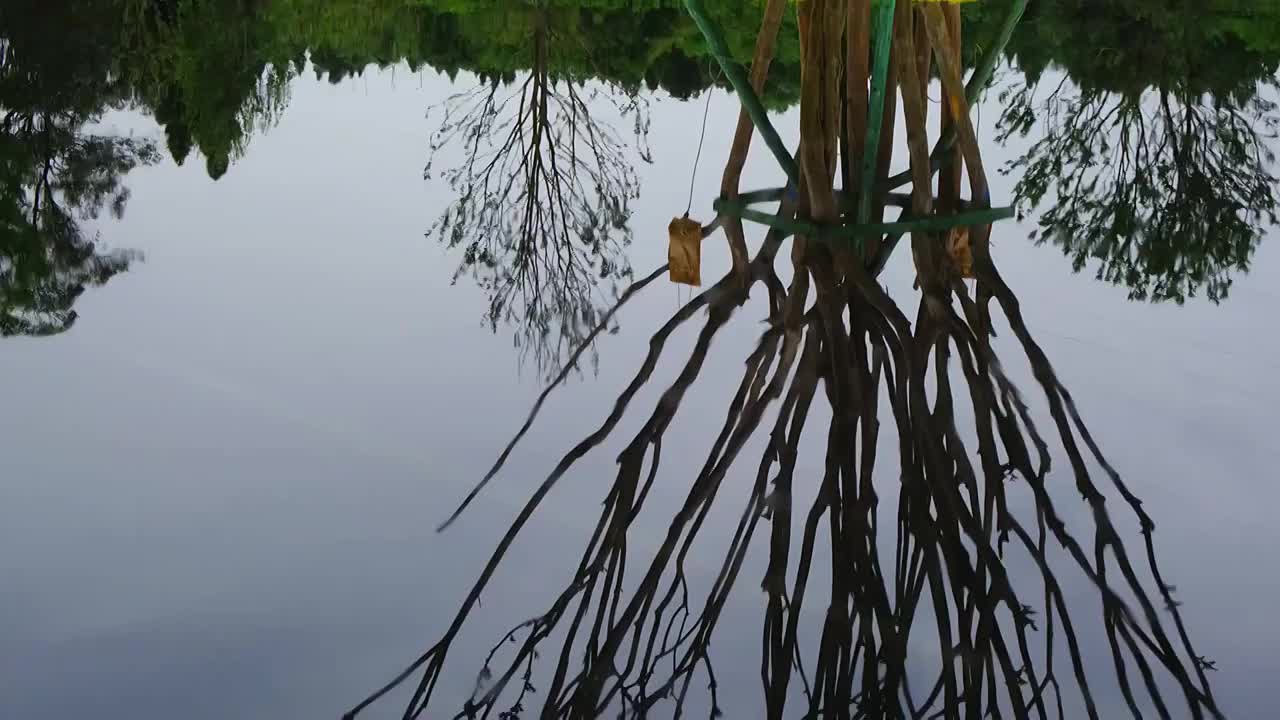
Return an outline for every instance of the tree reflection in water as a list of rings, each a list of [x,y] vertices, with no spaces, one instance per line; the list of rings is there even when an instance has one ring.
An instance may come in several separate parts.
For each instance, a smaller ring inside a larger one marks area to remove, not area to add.
[[[104,249],[81,223],[99,217],[105,209],[116,218],[124,214],[130,195],[123,178],[135,168],[155,163],[160,158],[152,140],[113,134],[94,128],[107,110],[126,106],[129,89],[109,68],[113,49],[110,13],[86,11],[78,15],[65,7],[43,7],[20,1],[0,10],[0,147],[0,336],[57,334],[68,330],[78,319],[74,304],[87,287],[103,284],[126,269],[140,256],[134,251]],[[47,42],[56,35],[67,44]]]
[[[1280,129],[1275,100],[1277,88],[1275,56],[1256,51],[1242,39],[1220,31],[1231,22],[1246,27],[1252,7],[1226,0],[1218,8],[1209,3],[1176,3],[1149,13],[1123,2],[1071,7],[1066,4],[1037,4],[1037,16],[1015,54],[1021,67],[1003,91],[999,141],[1034,132],[1039,138],[1007,170],[1018,177],[1017,194],[1041,210],[1033,237],[1059,246],[1078,271],[1093,266],[1098,278],[1127,288],[1132,299],[1181,302],[1202,295],[1215,303],[1227,297],[1234,276],[1245,273],[1266,229],[1277,222],[1275,158],[1268,145]],[[1047,53],[1067,74],[1046,80]],[[1107,37],[1088,47],[1062,39],[1086,37],[1099,33]],[[1110,44],[1106,39],[1122,33],[1126,39]]]
[[[521,531],[555,485],[590,451],[611,437],[653,373],[673,332],[690,321],[701,323],[696,344],[622,452],[599,518],[569,580],[553,602],[497,639],[457,717],[642,717],[704,705],[712,718],[722,713],[710,645],[753,543],[768,546],[760,665],[767,718],[799,704],[808,718],[1026,717],[1111,716],[1097,676],[1107,674],[1134,716],[1220,717],[1205,673],[1213,664],[1196,653],[1157,560],[1152,519],[1105,457],[1022,315],[1017,297],[991,259],[988,225],[970,227],[973,285],[959,253],[946,252],[939,231],[918,229],[909,238],[921,286],[913,320],[877,280],[878,256],[895,238],[871,238],[862,246],[825,241],[813,234],[792,238],[789,285],[780,280],[785,232],[771,229],[751,258],[681,307],[650,338],[648,354],[604,421],[563,456],[514,519],[443,637],[395,679],[348,714],[351,718],[400,683],[418,680],[404,717],[424,716],[458,633]],[[911,172],[910,216],[923,217],[988,206],[987,182],[960,76],[958,13],[940,3],[897,2],[889,89],[901,98]],[[804,58],[798,193],[785,193],[778,217],[827,225],[852,221],[840,198],[856,194],[858,169],[865,149],[841,128],[865,129],[867,100],[869,0],[809,0],[797,7]],[[768,292],[768,324],[746,364],[724,420],[656,550],[638,556],[628,547],[660,471],[664,438],[705,366],[710,346],[757,286]],[[764,443],[749,495],[715,577],[700,595],[686,563],[735,462],[755,438]],[[924,83],[936,67],[951,109],[946,121],[958,140],[943,156],[966,173],[974,200],[960,201],[957,171],[944,172],[934,198]],[[1042,394],[1048,417],[1038,417],[1010,379],[991,339],[996,320],[1009,328]],[[808,484],[796,472],[802,436],[810,420],[828,422],[822,477]],[[1087,577],[1101,605],[1100,618],[1069,604],[1057,564],[1064,561]],[[757,46],[753,84],[762,88],[785,0],[770,0]],[[1088,512],[1077,513],[1049,476],[1054,446],[1060,446]],[[1085,667],[1084,623],[1100,624],[1110,647],[1110,668]],[[753,127],[743,121],[725,172],[726,196],[735,193]],[[1108,496],[1139,522],[1143,546],[1127,547],[1107,505]],[[898,484],[877,467],[882,429],[897,452]],[[541,399],[521,431],[449,523],[496,474],[541,407]],[[720,217],[737,256],[744,230],[736,219]],[[819,617],[818,643],[808,646],[804,624]],[[622,303],[660,276],[662,268],[630,287]],[[709,688],[707,702],[691,701],[694,682]],[[836,176],[845,175],[847,196],[834,190]],[[892,143],[894,116],[882,136]]]
[[[461,248],[461,261],[453,279],[470,274],[488,295],[487,318],[492,327],[510,324],[525,358],[531,358],[540,372],[551,372],[584,337],[610,299],[601,292],[601,284],[630,279],[632,272],[625,253],[631,239],[631,203],[639,195],[639,184],[624,141],[599,114],[607,105],[633,120],[642,155],[648,120],[644,102],[637,94],[606,83],[587,86],[570,72],[554,70],[557,45],[573,41],[558,34],[552,12],[534,8],[531,70],[521,78],[483,78],[477,87],[445,100],[440,129],[432,136],[428,178],[437,152],[461,148],[463,159],[442,174],[457,197],[429,232],[451,248]]]

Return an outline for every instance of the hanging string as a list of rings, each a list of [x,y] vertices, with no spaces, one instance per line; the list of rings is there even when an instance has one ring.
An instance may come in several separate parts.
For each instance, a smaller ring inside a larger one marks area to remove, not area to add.
[[[715,88],[715,84],[719,79],[720,72],[717,65],[716,75],[711,78],[711,83],[706,92],[707,96],[701,126],[700,136],[691,175],[687,206],[683,217],[688,218],[691,211],[698,168],[705,138],[712,95]]]

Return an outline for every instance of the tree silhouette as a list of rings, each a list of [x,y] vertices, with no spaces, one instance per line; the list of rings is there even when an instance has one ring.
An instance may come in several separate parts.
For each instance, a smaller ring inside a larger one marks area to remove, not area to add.
[[[122,217],[130,192],[121,183],[122,176],[138,165],[152,163],[159,157],[150,142],[131,138],[79,134],[46,115],[28,127],[36,128],[30,133],[0,130],[0,146],[4,155],[3,197],[0,207],[0,335],[52,335],[68,329],[78,317],[72,306],[86,287],[100,285],[127,269],[138,253],[125,250],[102,251],[94,239],[87,238],[78,221],[97,217],[105,207],[116,218]]]
[[[640,190],[627,145],[613,127],[599,118],[602,107],[610,106],[632,121],[642,157],[648,120],[644,103],[635,95],[608,84],[585,84],[584,79],[555,69],[554,52],[559,41],[550,12],[535,8],[529,73],[515,76],[482,78],[474,89],[452,96],[443,103],[441,124],[430,140],[430,158],[424,174],[430,178],[441,153],[461,153],[462,160],[440,173],[456,197],[428,233],[462,254],[455,277],[470,276],[489,296],[486,319],[495,329],[500,322],[515,327],[516,342],[542,371],[555,368],[562,355],[585,336],[607,298],[598,291],[632,275],[625,251],[631,240],[631,204]]]
[[[599,425],[566,452],[517,513],[442,637],[346,716],[351,719],[405,681],[417,679],[402,717],[438,717],[439,680],[458,635],[528,521],[585,455],[613,437],[651,379],[673,333],[688,322],[700,325],[693,348],[625,443],[590,537],[555,598],[498,636],[455,718],[680,718],[700,705],[710,719],[722,715],[712,642],[754,546],[766,553],[763,577],[744,591],[764,598],[760,634],[763,717],[783,718],[798,705],[807,719],[1112,717],[1080,641],[1085,620],[1101,628],[1111,655],[1103,679],[1134,716],[1221,718],[1205,673],[1214,666],[1196,652],[1159,565],[1152,519],[1108,461],[1021,314],[1019,300],[990,257],[991,225],[970,226],[973,287],[928,224],[915,225],[910,240],[921,294],[904,287],[905,307],[881,283],[872,249],[823,235],[840,210],[835,181],[846,112],[857,106],[867,121],[866,81],[835,82],[870,51],[845,24],[870,21],[871,0],[812,0],[797,6],[805,51],[796,194],[783,194],[772,228],[740,266],[677,310],[653,334],[639,367]],[[940,4],[897,0],[891,53],[910,160],[912,213],[935,220],[924,80],[936,60],[974,205],[989,207],[988,185],[960,71],[957,15]],[[718,428],[709,428],[707,455],[694,462],[664,457],[663,445],[705,368],[712,344],[757,287],[769,295],[764,327]],[[636,543],[659,481],[671,493],[674,473],[688,479],[665,531]],[[1004,370],[1008,350],[1028,364],[1049,415],[1039,419]],[[498,459],[444,525],[456,519],[502,468],[550,393],[565,378],[560,372]],[[751,80],[762,85],[785,0],[769,0]],[[741,508],[730,537],[708,538],[712,508],[736,491]],[[821,467],[806,474],[799,462],[805,434],[821,422]],[[1141,527],[1143,552],[1131,552],[1111,513],[1117,508]],[[727,542],[707,578],[695,573],[694,547]],[[1068,603],[1064,575],[1081,574],[1098,605]],[[724,175],[734,183],[753,125],[743,122]],[[784,287],[776,271],[792,220],[791,283]],[[999,312],[1013,335],[1003,352],[992,342],[993,314]],[[1054,447],[1066,455],[1068,482],[1049,482]],[[665,266],[629,286],[619,306],[668,271]],[[762,448],[751,468],[734,467],[746,448]],[[880,150],[848,149],[854,168]],[[871,179],[887,185],[887,166]]]
[[[153,0],[118,0],[122,21],[118,56],[112,64],[127,81],[135,102],[151,108],[155,119],[164,126],[171,155],[181,165],[194,147],[204,156],[207,175],[216,181],[244,154],[252,137],[273,127],[288,104],[290,84],[302,67],[298,52],[281,55],[276,47],[281,29],[267,22],[265,5],[234,0],[189,0],[157,2]]]
[[[1275,57],[1264,58],[1233,35],[1211,39],[1204,30],[1222,15],[1210,15],[1199,2],[1142,14],[1141,6],[1107,3],[1047,9],[1038,22],[1047,26],[1030,35],[1056,34],[1059,38],[1127,36],[1127,41],[1095,47],[1056,48],[1070,79],[1052,79],[1048,94],[1040,94],[1046,49],[1030,36],[1021,39],[1022,78],[1002,91],[1001,141],[1013,135],[1040,134],[1027,153],[1004,169],[1018,176],[1017,194],[1034,206],[1043,206],[1034,238],[1059,245],[1078,271],[1096,262],[1098,278],[1127,287],[1133,299],[1182,302],[1201,293],[1215,303],[1227,297],[1234,274],[1245,272],[1267,226],[1275,223],[1277,202],[1274,155],[1267,143],[1277,135]]]
[[[104,210],[117,218],[123,214],[130,194],[122,178],[133,169],[159,160],[152,141],[85,130],[108,109],[123,106],[129,93],[110,70],[111,36],[95,23],[111,18],[42,3],[9,5],[0,16],[6,34],[0,44],[0,233],[0,335],[52,335],[68,329],[77,319],[73,304],[88,286],[100,285],[127,268],[139,255],[125,250],[103,251],[95,238],[87,236],[80,222],[99,217]],[[75,42],[53,44],[47,38],[70,35]]]

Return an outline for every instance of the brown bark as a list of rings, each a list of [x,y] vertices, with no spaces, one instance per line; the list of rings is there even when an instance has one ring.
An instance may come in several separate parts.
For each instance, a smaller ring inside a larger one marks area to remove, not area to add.
[[[953,211],[958,209],[962,183],[963,159],[957,146],[950,151],[951,158],[950,163],[941,170],[939,181],[939,205],[945,211]],[[958,4],[947,4],[944,9],[950,39],[953,62],[960,64],[960,51],[962,41],[960,8]],[[944,104],[941,120],[943,135],[956,121],[948,104]]]
[[[935,54],[943,87],[943,94],[957,130],[957,148],[964,159],[973,195],[974,207],[989,207],[989,195],[985,171],[982,164],[975,131],[969,116],[969,109],[960,64],[957,60],[959,56],[958,50],[953,47],[942,9],[932,4],[925,4],[924,9],[927,28],[935,47]]]
[[[787,5],[786,0],[769,0],[765,10],[760,31],[758,35],[750,75],[751,86],[758,95],[762,93],[776,49],[776,42],[784,11]],[[746,110],[742,109],[739,114],[734,137],[722,177],[721,196],[727,198],[736,198],[739,192],[739,184],[754,132],[754,127]],[[739,218],[727,218],[723,225],[730,249],[734,271],[745,285],[749,260],[743,225]]]
[[[844,190],[854,194],[858,192],[863,159],[865,155],[866,130],[868,119],[870,58],[869,54],[870,32],[870,0],[849,0],[846,23],[846,152],[845,161],[847,181]]]
[[[925,218],[933,213],[932,176],[929,160],[929,146],[925,124],[924,97],[920,85],[914,45],[915,27],[911,0],[899,0],[895,25],[895,45],[900,46],[899,65],[903,106],[912,181],[912,215]],[[927,298],[941,298],[947,295],[946,262],[941,244],[933,232],[916,231],[911,236],[912,255],[915,262],[919,284]]]
[[[915,59],[918,73],[918,82],[920,90],[926,128],[928,120],[928,92],[931,70],[931,44],[921,16],[922,10],[921,5],[914,5],[912,13],[914,26]]]

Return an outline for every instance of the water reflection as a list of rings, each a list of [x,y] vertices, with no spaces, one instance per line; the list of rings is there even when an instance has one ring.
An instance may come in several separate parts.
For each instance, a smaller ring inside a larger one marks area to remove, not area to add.
[[[540,64],[562,79],[596,78],[631,91],[664,89],[677,97],[688,97],[711,84],[704,50],[688,36],[694,28],[677,3],[667,0],[638,7],[628,0],[547,3],[474,0],[445,3],[405,3],[394,0],[280,0],[269,3],[245,3],[238,0],[99,0],[98,4],[125,19],[118,63],[167,133],[173,156],[181,162],[193,147],[206,157],[210,177],[219,178],[248,147],[254,134],[271,126],[288,102],[287,84],[308,66],[334,84],[359,76],[370,66],[387,69],[404,63],[413,71],[428,67],[455,77],[461,72],[510,80]],[[733,0],[718,0],[715,11],[742,39],[736,46],[748,48],[753,29],[743,23]],[[770,98],[778,106],[795,98],[782,92]],[[537,44],[549,44],[549,53],[540,59]],[[789,43],[791,68],[795,68],[794,43]]]
[[[130,170],[159,160],[153,143],[145,139],[104,134],[91,128],[107,110],[124,106],[129,91],[109,69],[112,55],[111,34],[92,25],[110,19],[31,2],[24,7],[6,6],[3,18],[4,35],[0,40],[0,241],[0,335],[50,335],[66,331],[78,318],[73,306],[86,287],[100,285],[129,267],[138,254],[124,250],[104,251],[80,223],[97,217],[105,210],[118,219],[124,212],[130,195],[122,180]],[[47,42],[56,35],[64,38],[66,45]]]
[[[335,83],[361,73],[369,64],[474,73],[484,82],[451,100],[434,147],[472,152],[464,164],[435,164],[459,200],[434,229],[459,251],[460,273],[473,275],[489,291],[489,321],[511,322],[526,353],[551,368],[594,321],[612,282],[628,277],[626,217],[637,190],[633,163],[640,158],[586,103],[624,105],[643,139],[642,90],[660,88],[681,99],[711,86],[714,64],[693,23],[675,0],[637,9],[625,2],[508,5],[481,0],[438,7],[388,3],[289,1],[260,4],[207,0],[98,0],[75,14],[40,2],[9,3],[3,11],[6,190],[7,225],[6,321],[9,333],[55,333],[75,319],[71,305],[79,291],[127,268],[129,254],[99,252],[76,221],[125,208],[124,174],[157,158],[152,142],[85,131],[104,111],[128,105],[149,111],[163,128],[170,156],[180,164],[198,150],[211,178],[220,178],[288,106],[290,82],[309,66]],[[1226,296],[1233,277],[1245,271],[1278,204],[1268,141],[1275,133],[1274,80],[1280,49],[1264,25],[1273,10],[1228,1],[1161,6],[1129,0],[1088,8],[1034,3],[1006,52],[1018,69],[1003,76],[1003,137],[1032,133],[1031,149],[1008,169],[1018,175],[1018,195],[1038,210],[1039,238],[1059,245],[1075,267],[1128,287],[1134,298],[1179,301],[1202,294],[1217,302]],[[778,109],[798,101],[800,52],[793,15],[785,12],[763,104]],[[1000,32],[1008,1],[969,6],[963,23],[972,42],[963,59],[972,66]],[[731,1],[706,3],[735,60],[748,61],[756,27]],[[1106,51],[1064,39],[1096,37]]]
[[[552,60],[575,41],[547,10],[534,11],[529,72],[508,80],[482,77],[475,89],[452,96],[443,103],[439,128],[432,136],[426,176],[430,179],[437,152],[463,155],[441,174],[456,198],[428,233],[462,255],[455,277],[470,275],[488,294],[487,320],[494,326],[507,323],[516,329],[516,343],[540,370],[553,372],[596,323],[609,297],[600,293],[602,283],[612,287],[632,274],[626,251],[631,241],[631,203],[640,193],[630,147],[603,116],[608,109],[632,121],[641,156],[648,123],[645,101],[617,85],[584,82],[589,79],[553,66]]]
[[[567,455],[519,516],[448,635],[413,667],[423,685],[409,711],[422,713],[458,628],[524,523],[582,455],[613,434],[680,327],[701,322],[697,343],[624,452],[593,536],[556,601],[505,636],[463,711],[517,714],[537,700],[559,714],[590,716],[606,706],[639,715],[662,702],[697,703],[689,688],[709,684],[708,711],[718,708],[710,643],[753,542],[767,534],[766,609],[761,621],[762,679],[769,714],[799,702],[812,715],[1051,714],[1060,701],[1106,717],[1112,700],[1167,716],[1218,715],[1205,672],[1156,563],[1151,520],[1104,458],[1024,320],[988,251],[990,226],[969,227],[970,269],[925,231],[910,240],[924,295],[911,315],[879,286],[875,273],[901,236],[873,237],[862,255],[771,232],[748,257],[745,226],[727,217],[738,270],[686,304],[653,334],[649,354],[606,421]],[[219,178],[284,109],[289,81],[307,65],[340,81],[376,62],[472,71],[486,80],[448,103],[439,148],[466,152],[464,163],[438,165],[458,200],[436,229],[490,292],[489,319],[514,322],[545,363],[574,347],[565,370],[614,317],[592,299],[597,282],[626,280],[627,207],[637,188],[616,132],[592,117],[600,102],[631,103],[644,84],[685,98],[711,83],[705,51],[674,2],[652,10],[526,7],[520,14],[497,2],[453,3],[448,12],[388,3],[129,2],[93,4],[102,16],[32,2],[3,9],[3,321],[4,333],[55,333],[73,322],[75,296],[126,268],[131,255],[99,251],[78,221],[125,208],[124,174],[157,158],[146,140],[96,134],[91,125],[105,110],[136,102],[162,123],[175,161],[200,152],[210,177]],[[1046,233],[1079,264],[1100,257],[1104,277],[1131,285],[1137,298],[1224,297],[1232,272],[1243,271],[1276,204],[1265,146],[1273,111],[1257,88],[1274,68],[1277,51],[1232,29],[1227,44],[1199,42],[1213,19],[1184,8],[1173,37],[1156,33],[1133,59],[1018,33],[1011,48],[1029,91],[1008,96],[1011,133],[1035,119],[1048,134],[1017,167],[1023,194],[1045,206]],[[863,157],[879,149],[882,179],[895,147],[863,148],[817,107],[835,108],[833,67],[813,62],[800,74],[798,34],[836,53],[832,17],[811,16],[800,26],[774,1],[770,16],[783,25],[763,103],[773,108],[801,98],[803,191],[783,192],[780,219],[845,220]],[[709,344],[733,321],[751,290],[768,296],[767,323],[720,429],[654,559],[627,549],[660,470],[662,439],[703,370]],[[765,445],[736,533],[712,584],[699,596],[685,565],[732,466],[754,441]],[[982,203],[981,191],[962,204],[957,171],[968,169],[971,187],[984,180],[975,142],[963,134],[938,193],[878,197],[873,220],[897,206],[912,213],[955,212]],[[1085,19],[1115,34],[1158,12],[1135,1],[1078,17],[1035,6],[1031,26],[1059,38],[1091,36],[1062,26]],[[1007,378],[990,335],[992,302],[1033,371],[1048,414],[1039,418]],[[912,166],[922,170],[924,94],[906,49],[892,63],[902,90]],[[1060,115],[1042,113],[1032,49],[1075,77],[1073,95],[1052,94]],[[796,472],[803,429],[826,422],[825,475],[808,484]],[[1050,451],[1061,445],[1084,503],[1079,513],[1048,479]],[[744,14],[727,2],[711,4],[731,51],[742,61]],[[1083,625],[1101,626],[1111,653],[1100,682],[1077,635]],[[1068,606],[1058,562],[1081,572],[1095,589],[1097,606]],[[1003,19],[987,2],[972,11],[964,36],[990,37]],[[1145,532],[1132,556],[1107,508],[1117,506]],[[736,144],[724,177],[735,194],[746,144]],[[1224,57],[1163,62],[1204,44]],[[626,584],[626,564],[647,563],[639,587]],[[919,24],[897,46],[937,40]],[[662,271],[628,286],[621,302],[652,286]],[[585,78],[601,79],[609,98],[586,96]],[[899,452],[877,460],[882,428]],[[841,14],[837,5],[812,1],[804,12]],[[1115,67],[1163,73],[1116,76]],[[805,627],[817,627],[816,642],[804,645]],[[906,655],[923,638],[930,653]]]
[[[767,547],[760,653],[765,717],[784,717],[789,706],[812,718],[1111,717],[1127,709],[1135,716],[1220,717],[1206,674],[1214,664],[1197,653],[1157,561],[1152,519],[1107,460],[1023,318],[1017,297],[991,258],[989,221],[957,220],[991,210],[988,184],[961,76],[959,13],[940,4],[900,2],[872,24],[872,4],[814,1],[797,6],[806,59],[801,87],[799,151],[776,159],[795,172],[772,219],[731,210],[742,162],[753,135],[746,102],[723,177],[729,190],[717,205],[734,254],[745,249],[746,218],[772,226],[753,256],[680,308],[652,335],[646,357],[601,424],[568,451],[519,511],[444,635],[399,676],[348,714],[352,718],[399,684],[417,680],[404,717],[438,716],[437,684],[458,634],[522,530],[556,484],[617,430],[682,324],[701,323],[695,344],[623,450],[593,531],[562,592],[496,640],[456,717],[646,717],[655,712],[722,714],[712,641],[757,535]],[[753,289],[768,294],[767,322],[700,468],[662,462],[663,441],[703,372],[711,342],[731,323]],[[889,182],[873,120],[888,67],[875,64],[867,28],[893,21],[890,90],[902,99],[902,118],[889,115],[884,137],[893,138],[894,122],[905,126],[912,189],[897,226],[854,243],[840,231],[884,220],[882,208],[869,215],[871,189]],[[741,454],[762,445],[749,496],[713,579],[697,584],[687,566],[691,551],[708,542],[705,523]],[[659,475],[682,474],[687,491],[655,550],[631,550]],[[951,167],[935,190],[927,132],[927,83],[936,66],[955,145],[939,144]],[[877,279],[881,253],[907,231],[921,292],[895,300]],[[750,79],[758,91],[764,85],[785,0],[772,0],[766,9]],[[1010,348],[1029,364],[1048,413],[1038,413],[1005,374]],[[816,479],[797,472],[804,431],[825,423],[824,472]],[[1097,603],[1067,603],[1064,567],[1087,578]],[[1082,638],[1084,627],[1101,627],[1111,664],[1101,673]],[[1117,506],[1142,528],[1142,548],[1130,550],[1110,513]],[[1056,448],[1066,457],[1074,487],[1048,482]],[[459,509],[460,513],[503,466],[511,445]],[[1014,335],[1001,352],[991,339],[997,321]],[[949,225],[964,225],[967,242],[947,244]],[[963,201],[953,171],[964,171],[973,195]],[[879,458],[883,431],[897,455]],[[1084,500],[1083,513],[1069,506],[1073,490]]]
[[[426,65],[454,76],[461,70],[476,75],[475,86],[442,102],[429,116],[435,123],[425,176],[443,179],[456,199],[427,233],[458,252],[457,277],[469,276],[488,294],[487,322],[511,326],[520,355],[542,371],[551,373],[597,320],[602,306],[616,293],[615,281],[629,279],[630,204],[640,193],[634,163],[646,159],[647,112],[642,90],[663,88],[676,97],[690,97],[711,85],[706,56],[699,44],[679,41],[693,26],[676,3],[637,11],[625,2],[594,7],[565,4],[471,2],[445,8],[386,3],[371,12],[368,3],[293,1],[261,6],[215,0],[172,3],[119,0],[125,22],[120,58],[139,103],[150,108],[165,132],[171,157],[181,165],[194,148],[204,155],[209,177],[219,179],[246,150],[255,134],[273,125],[289,102],[288,85],[308,64],[335,84],[360,74],[370,63],[385,67],[406,61],[414,71]],[[607,108],[632,132],[632,144],[601,114]],[[733,3],[721,3],[716,15],[734,24]],[[769,99],[774,106],[788,103],[785,87]]]
[[[1275,102],[1277,57],[1274,37],[1248,37],[1242,32],[1257,29],[1256,20],[1243,20],[1255,10],[1242,4],[1182,3],[1152,11],[1141,3],[1106,3],[1086,9],[1062,4],[1036,4],[1030,31],[1017,37],[1013,50],[1020,70],[1002,92],[1001,141],[1019,133],[1037,138],[1027,153],[1007,169],[1018,177],[1017,194],[1040,208],[1038,237],[1060,246],[1077,270],[1096,265],[1098,278],[1128,287],[1132,299],[1183,301],[1201,294],[1216,302],[1228,296],[1233,274],[1245,272],[1267,226],[1276,224],[1277,195],[1273,153],[1268,146],[1280,122]],[[1068,78],[1041,79],[1049,61],[1067,68]],[[1097,35],[1103,50],[1062,40]],[[1272,52],[1259,52],[1256,42],[1269,42]]]

